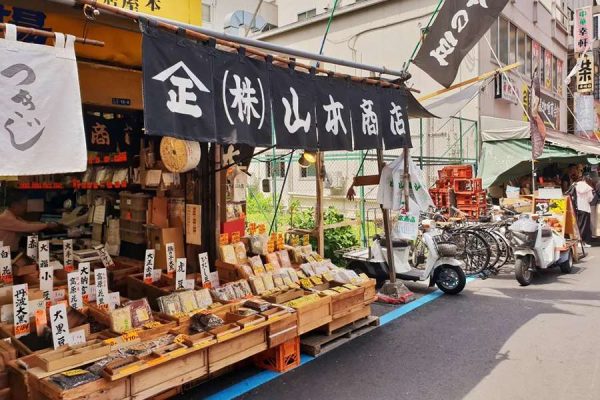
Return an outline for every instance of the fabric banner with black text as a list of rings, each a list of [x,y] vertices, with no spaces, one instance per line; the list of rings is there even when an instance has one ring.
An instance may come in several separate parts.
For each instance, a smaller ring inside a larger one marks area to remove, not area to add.
[[[5,24],[5,38],[0,40],[0,85],[2,92],[0,99],[0,175],[13,176],[79,172],[85,171],[87,167],[87,155],[77,63],[74,46],[75,37],[59,33],[55,33],[55,46],[49,46],[17,41],[17,29],[15,25]]]
[[[380,136],[382,120],[382,114],[380,104],[380,92],[382,89],[378,87],[364,84],[359,84],[351,83],[352,93],[350,100],[350,104],[352,125],[355,150],[364,150],[373,149],[381,146],[381,141]]]
[[[215,50],[203,44],[198,44],[181,36],[155,29],[146,28],[143,37],[143,79],[144,121],[146,134],[158,136],[170,136],[188,140],[203,142],[216,142],[216,132],[214,99],[215,95],[212,77],[213,60]]]
[[[215,103],[218,143],[233,144],[239,143],[254,146],[270,146],[272,142],[271,113],[269,90],[269,82],[266,63],[248,58],[244,54],[230,53],[218,51],[214,60],[214,81],[215,95],[218,99]]]
[[[277,144],[277,148],[288,149],[296,149],[317,150],[317,142],[315,108],[316,93],[315,84],[315,76],[290,69],[280,68],[269,64],[270,74],[273,118]]]
[[[332,150],[352,150],[352,130],[350,114],[350,103],[348,94],[349,86],[349,81],[338,79],[333,79],[323,76],[316,77],[317,101],[317,121],[318,141],[319,149],[323,151]]]
[[[407,91],[367,84],[352,82],[348,79],[297,71],[293,65],[287,68],[274,65],[270,60],[259,60],[246,57],[243,47],[233,54],[215,48],[211,43],[205,44],[189,40],[180,35],[156,30],[143,24],[143,72],[144,120],[146,133],[150,135],[175,137],[188,140],[224,144],[242,144],[252,147],[267,147],[273,145],[283,149],[324,150],[362,150],[378,148],[384,141],[388,149],[411,145],[408,125],[408,97],[412,98],[412,103],[418,103]]]
[[[449,87],[454,81],[462,60],[487,31],[500,14],[509,0],[446,0],[424,39],[422,45],[413,62],[434,79],[445,87]]]
[[[407,100],[407,96],[403,91],[395,89],[381,90],[380,100],[383,118],[382,119],[381,133],[386,149],[408,148],[412,147],[408,117]]]

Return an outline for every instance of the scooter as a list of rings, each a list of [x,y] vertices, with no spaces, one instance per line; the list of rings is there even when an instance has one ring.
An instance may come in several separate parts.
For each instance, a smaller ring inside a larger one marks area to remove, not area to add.
[[[449,243],[436,243],[436,238],[439,234],[438,230],[429,228],[433,223],[424,221],[423,225],[425,230],[423,234],[423,240],[427,248],[427,254],[424,266],[417,265],[425,268],[413,268],[409,262],[411,249],[409,241],[393,241],[394,268],[398,279],[410,281],[429,281],[429,287],[437,285],[439,289],[448,294],[458,294],[463,290],[466,284],[466,277],[464,273],[462,261],[456,259],[457,249],[456,245]],[[387,258],[383,253],[387,253],[386,249],[381,247],[381,238],[376,234],[370,250],[359,250],[347,253],[343,256],[350,261],[348,268],[352,269],[359,273],[364,272],[369,276],[377,279],[379,284],[389,277]]]
[[[510,240],[515,260],[515,276],[520,285],[527,286],[532,282],[533,274],[536,269],[546,269],[558,266],[562,273],[569,274],[572,270],[573,260],[571,250],[566,244],[566,240],[543,223],[535,221],[528,215],[523,215],[517,221],[513,223],[509,229],[511,236]]]

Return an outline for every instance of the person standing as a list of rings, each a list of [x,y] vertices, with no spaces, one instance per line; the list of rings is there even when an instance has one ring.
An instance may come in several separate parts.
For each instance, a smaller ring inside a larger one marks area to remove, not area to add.
[[[592,186],[588,182],[589,178],[581,177],[575,185],[577,200],[577,220],[581,239],[584,247],[591,247],[590,243],[592,239],[591,222],[591,203],[594,198],[594,191]]]
[[[17,190],[13,190],[8,193],[7,198],[7,204],[8,208],[0,215],[0,240],[4,246],[10,246],[12,253],[17,253],[21,236],[27,233],[34,233],[49,229],[53,229],[59,226],[55,223],[32,222],[21,219],[25,216],[27,209],[27,198],[26,194]]]

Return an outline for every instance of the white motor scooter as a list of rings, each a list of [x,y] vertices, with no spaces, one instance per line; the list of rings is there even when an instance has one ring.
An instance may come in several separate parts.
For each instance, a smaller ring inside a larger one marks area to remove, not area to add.
[[[466,276],[463,270],[464,266],[462,262],[456,258],[457,250],[457,245],[450,243],[436,243],[435,238],[441,234],[435,227],[433,221],[427,220],[422,223],[424,228],[423,239],[428,251],[425,262],[424,269],[411,267],[409,260],[410,246],[408,242],[395,242],[394,247],[394,265],[396,276],[400,279],[410,281],[424,281],[429,280],[429,286],[437,285],[439,289],[448,294],[458,294],[463,290],[466,284]]]
[[[572,254],[570,248],[566,246],[566,240],[543,223],[535,221],[528,215],[523,215],[508,229],[512,232],[510,241],[515,259],[515,275],[518,282],[523,286],[531,284],[533,277],[533,272],[537,269],[545,269],[558,266],[563,273],[571,273],[573,263]]]

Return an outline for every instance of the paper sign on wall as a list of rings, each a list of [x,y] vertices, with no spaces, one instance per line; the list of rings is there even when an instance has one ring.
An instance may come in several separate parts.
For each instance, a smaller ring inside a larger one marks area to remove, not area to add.
[[[38,236],[36,235],[31,235],[27,237],[27,251],[26,253],[28,257],[36,261],[37,263],[38,259]]]
[[[9,285],[13,283],[12,262],[11,257],[10,246],[2,246],[0,249],[0,275],[2,282]]]
[[[145,283],[150,284],[153,282],[152,276],[153,270],[154,272],[155,256],[155,250],[153,249],[147,249],[145,253],[144,269],[143,280]]]
[[[96,302],[99,307],[104,308],[108,308],[108,293],[107,272],[106,268],[101,268],[103,269],[98,269],[94,270],[95,281],[96,291]]]
[[[74,270],[73,251],[73,239],[63,240],[63,262],[64,268],[66,272],[73,272]]]
[[[54,348],[55,349],[65,345],[69,345],[70,335],[68,323],[66,306],[63,302],[59,304],[50,307],[50,318],[52,333]],[[71,273],[74,274],[79,274],[77,273]]]
[[[186,204],[186,243],[196,245],[201,245],[201,206],[193,204]]]
[[[30,333],[29,309],[28,284],[22,284],[12,286],[13,304],[14,326],[14,333],[16,337],[20,337]]]
[[[38,264],[40,268],[48,267],[49,266],[50,258],[49,241],[39,241],[38,244]]]
[[[78,270],[80,275],[81,289],[82,300],[85,302],[90,302],[89,295],[90,277],[90,273],[91,267],[89,262],[83,262],[79,263]]]
[[[166,246],[166,253],[167,273],[169,277],[173,277],[175,270],[176,262],[175,257],[175,244],[173,243],[167,243]]]
[[[199,268],[202,286],[208,286],[210,283],[210,275],[209,277],[210,271],[208,253],[205,252],[198,255],[199,261]]]
[[[42,293],[44,299],[48,305],[52,302],[53,284],[53,268],[49,266],[47,267],[40,267],[39,272],[40,289]]]
[[[178,258],[176,261],[175,287],[175,290],[181,290],[185,289],[185,288],[184,284],[186,279],[187,259],[185,258]]]
[[[67,274],[68,301],[70,306],[75,309],[81,309],[83,306],[81,287],[81,279],[79,271],[77,271]]]

